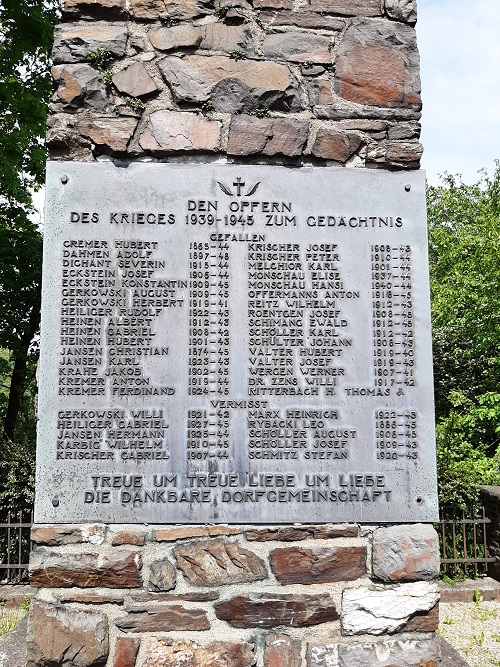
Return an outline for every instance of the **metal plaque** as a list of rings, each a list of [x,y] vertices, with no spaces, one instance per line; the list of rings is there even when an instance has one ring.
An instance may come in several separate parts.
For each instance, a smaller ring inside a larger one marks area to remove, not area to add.
[[[36,522],[93,522],[148,523],[429,522],[437,519],[430,320],[424,172],[393,173],[370,170],[227,165],[52,163],[48,164],[41,347]]]

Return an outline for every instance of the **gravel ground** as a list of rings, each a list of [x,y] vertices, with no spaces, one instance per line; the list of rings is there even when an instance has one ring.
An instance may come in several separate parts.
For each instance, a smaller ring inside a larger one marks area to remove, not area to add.
[[[482,601],[477,603],[441,603],[439,632],[463,657],[471,667],[500,667],[500,601]]]

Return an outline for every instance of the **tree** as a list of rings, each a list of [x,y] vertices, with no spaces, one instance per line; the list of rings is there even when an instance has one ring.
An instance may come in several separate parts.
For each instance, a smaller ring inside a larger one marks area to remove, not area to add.
[[[477,499],[479,485],[500,481],[500,459],[498,453],[500,430],[500,164],[496,162],[493,178],[483,172],[477,183],[467,186],[457,176],[446,175],[441,186],[428,188],[429,245],[432,307],[436,412],[441,505],[448,508],[462,506]]]
[[[39,328],[42,238],[40,232],[29,216],[33,210],[32,193],[43,184],[46,155],[43,139],[51,87],[49,59],[58,0],[0,0],[0,291],[0,347],[9,351],[9,358],[3,357],[0,365],[3,378],[7,378],[7,396],[2,392],[0,403],[3,443],[0,460],[2,470],[0,490],[0,508],[4,506],[4,497],[19,496],[19,503],[26,492],[27,477],[31,472],[14,473],[18,461],[20,470],[34,459],[34,415],[32,401],[22,405],[27,391],[33,382],[37,351],[32,342]],[[17,484],[17,491],[11,491]]]

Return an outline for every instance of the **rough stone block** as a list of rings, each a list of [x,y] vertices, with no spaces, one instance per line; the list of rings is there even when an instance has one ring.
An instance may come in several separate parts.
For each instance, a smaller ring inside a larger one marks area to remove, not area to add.
[[[420,90],[419,59],[414,29],[404,24],[382,20],[355,19],[347,29],[338,48],[336,63],[335,89],[338,95],[352,102],[383,107],[408,107],[421,109]]]
[[[67,665],[73,667],[97,667],[106,663],[109,651],[108,624],[105,615],[95,612],[70,609],[66,607],[34,601],[31,606],[27,642],[27,667],[45,667],[49,665]]]
[[[176,101],[202,103],[210,99],[215,110],[219,111],[219,97],[214,88],[229,79],[245,90],[239,93],[240,99],[236,101],[236,106],[232,112],[240,111],[251,105],[255,109],[262,101],[269,107],[278,108],[284,104],[291,109],[298,109],[297,92],[297,84],[287,66],[267,61],[235,60],[225,56],[209,56],[189,55],[182,58],[167,56],[158,63],[161,74],[171,89]]]
[[[246,531],[246,538],[250,541],[280,541],[287,542],[300,541],[311,538],[316,539],[329,539],[341,537],[357,537],[359,532],[357,524],[326,524],[322,525],[288,526],[272,528],[253,528]]]
[[[295,26],[302,28],[317,29],[339,31],[345,27],[345,21],[341,19],[309,11],[262,11],[259,17],[260,21],[267,27]]]
[[[314,584],[354,580],[366,574],[366,549],[363,545],[358,547],[346,547],[309,549],[298,547],[283,548],[274,550],[271,555],[271,567],[279,582],[284,585],[295,584]]]
[[[87,116],[81,116],[78,120],[78,130],[84,136],[89,138],[98,146],[106,148],[112,151],[121,153],[125,152],[138,124],[138,119],[131,117]]]
[[[122,57],[125,53],[127,38],[127,27],[121,24],[94,23],[64,23],[56,26],[54,33],[54,44],[52,56],[54,64],[80,62],[86,61],[90,53],[103,49],[110,52],[114,57]]]
[[[371,162],[390,166],[406,168],[418,168],[423,151],[422,145],[415,141],[382,141],[377,144],[368,146],[367,157],[367,163]]]
[[[252,0],[253,8],[260,9],[276,9],[293,10],[293,0]]]
[[[113,535],[112,540],[112,546],[130,545],[137,546],[143,546],[146,541],[146,532],[139,530],[129,530],[127,531],[120,531]]]
[[[167,51],[181,48],[192,47],[197,47],[200,45],[202,38],[200,27],[196,27],[191,24],[181,24],[168,27],[163,26],[151,28],[148,33],[149,40],[154,48],[163,51]]]
[[[126,17],[126,0],[63,0],[62,5],[63,16],[67,16],[84,19],[113,19]]]
[[[336,161],[344,163],[354,155],[363,143],[362,137],[358,134],[353,132],[342,132],[328,128],[319,128],[311,150],[312,154],[317,157]]]
[[[183,21],[198,17],[206,14],[213,10],[213,3],[211,7],[210,0],[129,0],[129,10],[132,17],[143,20],[150,20],[167,19],[171,21]]]
[[[255,663],[255,658],[251,644],[242,642],[220,641],[209,643],[201,646],[194,642],[182,641],[162,641],[152,638],[147,640],[146,647],[146,659],[140,667],[252,667]]]
[[[266,638],[264,654],[264,667],[301,667],[301,641],[287,635],[270,633]]]
[[[294,157],[300,156],[307,140],[308,132],[308,124],[300,120],[281,118],[257,118],[249,115],[233,116],[229,131],[227,153],[231,155],[249,155],[257,153],[270,156],[279,155]]]
[[[308,88],[309,94],[309,98],[311,106],[322,105],[331,105],[334,101],[332,83],[331,79],[322,79],[318,78],[310,82]]]
[[[380,16],[382,12],[382,4],[383,0],[309,0],[311,8],[318,12],[326,12],[336,14],[343,16]]]
[[[188,526],[184,527],[168,527],[154,530],[153,535],[156,542],[171,542],[179,540],[200,537],[208,537],[208,531],[207,527]]]
[[[149,120],[139,139],[140,146],[145,150],[152,151],[156,153],[165,152],[171,152],[208,151],[213,152],[218,150],[219,146],[222,126],[219,121],[209,120],[201,115],[185,112],[177,112],[165,110],[154,111],[150,116]]]
[[[420,137],[421,129],[421,124],[417,122],[402,122],[388,127],[387,138],[390,140],[400,140],[417,139]]]
[[[193,585],[202,586],[215,586],[263,580],[267,577],[267,573],[264,562],[252,552],[242,547],[238,543],[217,539],[188,543],[175,547],[174,552],[179,567],[188,581]]]
[[[123,604],[124,598],[124,594],[112,591],[107,591],[105,594],[98,591],[94,592],[87,591],[83,593],[79,591],[70,591],[57,595],[58,601],[64,603],[69,603],[74,602],[84,604]]]
[[[134,97],[141,97],[149,95],[159,90],[151,76],[150,76],[143,63],[137,62],[118,72],[113,75],[113,83],[119,91]]]
[[[135,667],[135,663],[139,647],[139,640],[127,637],[119,637],[116,642],[114,662],[114,667]]]
[[[422,524],[400,525],[375,529],[373,536],[373,555],[372,559],[373,573],[376,577],[384,581],[410,581],[434,579],[438,577],[440,568],[439,547],[439,538],[432,525]]]
[[[87,64],[68,64],[66,65],[57,65],[52,68],[52,77],[58,85],[55,96],[55,100],[60,102],[72,109],[83,106],[84,103],[91,108],[99,110],[104,110],[110,101],[108,97],[102,77],[102,73]],[[45,532],[49,531],[51,527],[46,527]],[[57,530],[52,528],[54,535]],[[63,526],[58,530],[64,530]],[[39,528],[34,530],[42,530]]]
[[[264,39],[262,46],[262,51],[265,57],[269,59],[287,60],[293,62],[329,63],[331,61],[330,48],[330,39],[320,35],[316,35],[306,32],[288,32],[286,33],[278,33],[267,35]]]
[[[167,560],[163,560],[151,564],[148,586],[151,591],[168,591],[175,588],[176,578],[176,571],[174,566]]]
[[[308,644],[307,667],[437,667],[441,662],[438,642],[434,639],[408,639],[390,639],[375,643],[327,644]]]
[[[385,587],[361,587],[344,590],[342,600],[342,630],[345,635],[394,633],[405,627],[411,618],[420,612],[429,612],[439,602],[439,590],[436,584],[428,582],[415,582],[397,586]]]
[[[337,620],[338,614],[333,600],[329,594],[308,595],[275,594],[254,594],[237,596],[229,600],[220,602],[214,605],[217,618],[226,621],[235,628],[248,628],[252,627],[271,628],[279,626],[298,627],[310,626]]]
[[[103,544],[106,534],[106,526],[103,524],[91,524],[73,525],[68,524],[64,525],[36,525],[31,528],[31,539],[36,545],[59,546],[70,544],[82,544],[87,543],[97,545]]]
[[[210,626],[205,610],[200,609],[186,608],[180,605],[171,605],[167,606],[163,605],[151,605],[146,612],[131,612],[126,616],[115,619],[115,625],[123,632],[152,632],[177,631],[197,631],[208,630]]]
[[[200,602],[207,602],[217,600],[220,594],[216,591],[201,591],[199,592],[171,593],[154,593],[148,592],[130,593],[129,599],[132,601],[125,604],[125,609],[132,611],[142,611],[146,610],[151,602],[173,602],[177,601]]]
[[[46,145],[50,148],[57,149],[66,148],[78,141],[78,137],[76,129],[77,119],[73,114],[65,114],[61,113],[48,117],[47,122]],[[47,531],[43,530],[41,540],[46,539],[45,536],[53,534],[51,530]],[[52,544],[47,540],[46,544],[53,546],[57,546],[57,542]],[[44,543],[43,541],[38,543]]]
[[[76,586],[86,588],[92,587],[125,588],[131,588],[143,586],[140,573],[142,562],[140,556],[136,553],[121,553],[110,556],[103,556],[91,553],[71,554],[39,554],[30,571],[30,577],[31,585],[35,587],[69,587]]]
[[[385,0],[385,9],[388,16],[393,19],[400,21],[404,21],[413,24],[417,22],[417,0]]]

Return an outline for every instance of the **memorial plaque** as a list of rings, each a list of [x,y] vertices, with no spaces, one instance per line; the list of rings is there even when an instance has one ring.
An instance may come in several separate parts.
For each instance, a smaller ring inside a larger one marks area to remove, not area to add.
[[[44,262],[36,515],[36,522],[259,523],[357,521],[370,522],[436,521],[437,517],[431,348],[424,174],[326,168],[290,168],[269,166],[76,163],[48,164]]]

